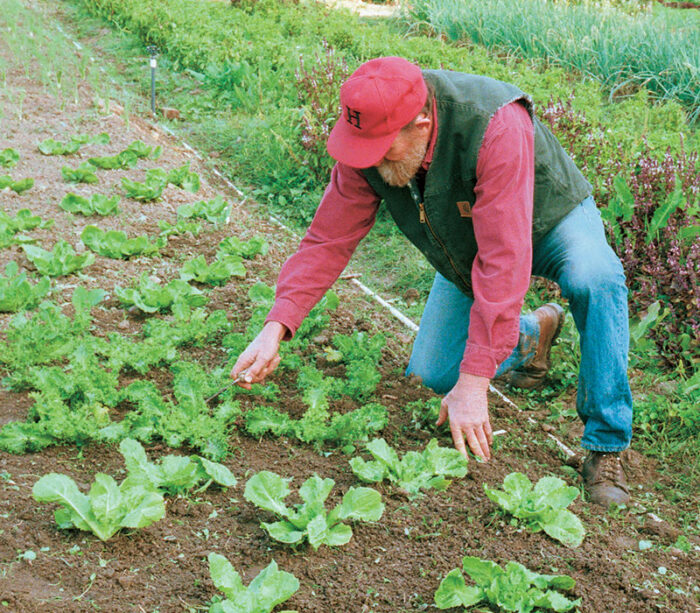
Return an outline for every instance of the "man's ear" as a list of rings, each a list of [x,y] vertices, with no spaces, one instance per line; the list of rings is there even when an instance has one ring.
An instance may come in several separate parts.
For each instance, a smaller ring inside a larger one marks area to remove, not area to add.
[[[428,113],[422,112],[414,119],[414,125],[415,129],[422,131],[430,131],[432,124],[432,116]]]

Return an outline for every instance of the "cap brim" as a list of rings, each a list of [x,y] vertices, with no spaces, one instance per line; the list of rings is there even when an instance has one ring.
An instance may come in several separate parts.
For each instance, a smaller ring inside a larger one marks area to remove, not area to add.
[[[327,143],[327,151],[335,160],[353,168],[363,169],[373,167],[380,163],[390,148],[401,129],[387,135],[369,139],[358,136],[357,131],[341,118],[336,123],[329,136]]]

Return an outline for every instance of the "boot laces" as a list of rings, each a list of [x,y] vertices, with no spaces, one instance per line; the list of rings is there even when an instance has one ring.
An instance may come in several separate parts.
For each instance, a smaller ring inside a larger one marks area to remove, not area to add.
[[[624,483],[624,471],[621,459],[618,454],[603,454],[600,460],[599,469],[599,481],[610,481],[616,485]]]

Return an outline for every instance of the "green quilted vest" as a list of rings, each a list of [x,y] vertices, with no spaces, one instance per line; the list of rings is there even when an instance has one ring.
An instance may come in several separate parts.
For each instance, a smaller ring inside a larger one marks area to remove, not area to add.
[[[535,177],[532,239],[534,245],[569,212],[591,193],[591,187],[553,135],[533,114],[531,99],[517,87],[486,77],[446,71],[425,70],[424,78],[434,85],[438,122],[438,133],[432,162],[426,176],[424,191],[421,196],[414,181],[405,188],[392,187],[385,183],[375,168],[362,170],[369,183],[386,204],[390,213],[400,229],[438,271],[468,295],[472,295],[471,284],[471,268],[478,248],[474,234],[470,210],[475,200],[476,169],[478,154],[489,120],[498,109],[518,99],[525,104],[535,124]]]

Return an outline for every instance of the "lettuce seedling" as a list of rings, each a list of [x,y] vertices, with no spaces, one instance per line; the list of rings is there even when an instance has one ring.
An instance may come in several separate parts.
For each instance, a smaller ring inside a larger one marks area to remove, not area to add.
[[[557,590],[569,591],[575,586],[575,582],[571,577],[564,575],[545,575],[536,573],[516,562],[507,562],[505,570],[493,562],[466,555],[463,559],[463,570],[477,585],[467,586],[462,572],[458,569],[453,569],[442,581],[435,595],[435,603],[438,609],[447,609],[461,606],[468,608],[481,602],[486,601],[500,610],[521,613],[529,613],[535,610],[545,609],[560,612],[571,611],[580,605],[582,599],[570,600]]]
[[[189,170],[189,162],[180,167],[170,170],[167,179],[169,183],[181,188],[192,193],[196,193],[200,187],[200,178],[198,174]]]
[[[192,280],[202,283],[213,285],[224,285],[233,276],[241,278],[246,276],[246,270],[243,264],[240,256],[227,255],[216,259],[208,265],[204,256],[200,255],[195,258],[186,262],[180,270],[180,278],[184,281],[188,281]]]
[[[199,201],[194,203],[178,206],[177,213],[178,220],[183,219],[202,218],[217,226],[226,223],[230,214],[232,205],[224,200],[222,196],[219,195],[208,201]]]
[[[93,184],[98,182],[98,179],[95,173],[96,168],[88,162],[84,162],[74,169],[67,166],[62,167],[61,171],[64,181],[70,183],[80,183]]]
[[[121,169],[129,169],[135,167],[138,162],[138,157],[134,152],[127,149],[117,154],[112,156],[92,157],[88,159],[89,163],[98,168],[106,170]]]
[[[5,276],[0,276],[0,311],[5,312],[15,312],[36,307],[43,297],[47,295],[50,289],[50,280],[45,276],[33,286],[28,282],[26,272],[18,273],[18,264],[14,261],[10,261],[5,268]]]
[[[125,150],[133,153],[140,158],[149,158],[155,160],[161,156],[163,151],[161,146],[156,146],[154,147],[146,145],[142,140],[135,140]]]
[[[71,192],[68,192],[59,204],[60,208],[68,212],[76,214],[77,213],[85,216],[98,215],[104,216],[117,214],[119,212],[118,207],[120,200],[118,196],[108,197],[102,194],[94,194],[88,199]]]
[[[34,186],[34,178],[26,178],[14,181],[10,175],[2,175],[0,178],[0,190],[10,187],[9,188],[19,194],[30,189]]]
[[[225,594],[227,598],[214,604],[209,608],[209,613],[270,613],[275,606],[289,599],[299,588],[299,582],[292,574],[278,570],[278,566],[274,560],[253,579],[247,588],[243,584],[240,576],[228,560],[222,555],[211,552],[208,557],[210,576],[215,586]]]
[[[77,152],[82,145],[89,144],[106,144],[110,142],[110,138],[108,134],[104,132],[92,137],[88,135],[77,135],[73,136],[65,143],[57,141],[51,138],[46,139],[38,144],[38,148],[41,153],[45,155],[69,155]]]
[[[13,234],[22,231],[32,230],[36,228],[50,228],[53,224],[55,220],[43,220],[39,215],[33,215],[29,209],[25,208],[18,210],[14,218],[9,215],[0,209],[0,233],[7,234]]]
[[[64,240],[60,240],[55,245],[51,252],[37,246],[31,245],[23,245],[22,247],[27,257],[36,267],[40,274],[52,277],[63,276],[68,275],[76,271],[81,270],[94,262],[94,254],[89,252],[77,256],[73,247]]]
[[[15,150],[11,148],[7,148],[0,151],[0,167],[11,168],[16,165],[20,158],[19,153]]]
[[[127,480],[131,483],[139,484],[147,488],[158,490],[170,495],[181,494],[188,491],[204,482],[199,491],[206,489],[213,482],[223,487],[234,487],[237,481],[228,468],[222,464],[208,460],[197,455],[187,456],[168,455],[161,458],[157,464],[148,461],[145,451],[141,444],[133,439],[128,438],[121,441],[119,448],[124,458],[128,474]]]
[[[236,255],[241,256],[247,259],[251,259],[257,255],[267,255],[269,246],[265,238],[261,236],[256,236],[245,241],[236,236],[231,236],[222,240],[218,245],[217,256],[222,255]]]
[[[176,279],[163,286],[154,281],[144,272],[141,276],[137,287],[131,288],[123,288],[116,286],[114,292],[124,306],[135,306],[144,312],[151,313],[169,310],[175,302],[183,302],[192,307],[200,307],[208,302],[207,296],[200,290],[190,285],[185,281]]]
[[[423,452],[409,451],[400,460],[396,451],[389,446],[382,437],[367,443],[366,448],[376,460],[366,461],[359,457],[351,458],[350,464],[355,475],[366,482],[378,482],[387,479],[409,494],[416,495],[423,489],[434,488],[440,490],[446,489],[451,482],[446,477],[463,477],[467,472],[467,460],[456,449],[439,447],[436,439],[431,439]]]
[[[121,183],[127,197],[143,201],[153,201],[159,199],[163,191],[167,187],[168,181],[167,173],[159,168],[147,170],[145,179],[142,183],[131,180],[123,176]]]
[[[490,499],[516,518],[524,520],[528,529],[534,532],[542,530],[551,537],[570,547],[576,547],[580,545],[585,535],[585,529],[577,516],[565,508],[578,497],[579,491],[576,487],[569,486],[562,480],[552,476],[541,478],[534,487],[531,482],[524,474],[516,472],[505,476],[503,483],[503,490],[493,489],[484,484],[484,490]]]
[[[167,244],[167,237],[158,237],[152,244],[147,236],[140,236],[129,239],[125,232],[114,230],[105,231],[93,225],[87,225],[81,234],[81,239],[85,245],[93,251],[103,256],[118,259],[127,259],[134,256],[155,254],[161,248]]]
[[[325,509],[324,504],[335,483],[332,479],[321,479],[317,474],[306,480],[299,490],[299,495],[304,502],[291,509],[284,504],[284,499],[291,493],[287,484],[291,481],[269,471],[261,471],[249,479],[245,488],[244,497],[257,506],[284,518],[279,521],[271,523],[262,522],[261,525],[274,540],[290,544],[298,544],[306,538],[315,550],[323,544],[331,546],[338,546],[346,544],[352,536],[352,529],[341,521],[346,519],[368,521],[378,521],[382,516],[384,509],[380,493],[373,489],[362,487],[349,489],[338,506],[329,512]]]
[[[139,528],[147,526],[163,518],[165,514],[163,496],[157,492],[126,480],[119,486],[110,475],[98,473],[88,495],[83,494],[71,478],[63,474],[51,473],[38,480],[33,487],[33,497],[40,502],[55,502],[63,506],[55,512],[55,519],[61,529],[68,529],[74,527],[81,530],[90,531],[103,541],[107,540],[122,528]]]

